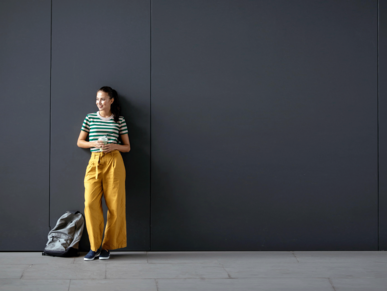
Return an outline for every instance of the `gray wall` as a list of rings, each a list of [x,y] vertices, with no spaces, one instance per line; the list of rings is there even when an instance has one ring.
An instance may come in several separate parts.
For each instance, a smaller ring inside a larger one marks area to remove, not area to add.
[[[3,139],[0,181],[2,188],[0,199],[0,251],[41,251],[46,243],[48,231],[67,209],[84,209],[83,179],[90,151],[75,146],[86,113],[96,112],[95,92],[102,85],[112,86],[120,93],[124,116],[127,121],[132,151],[123,155],[127,171],[127,216],[128,250],[377,250],[387,250],[387,140],[384,117],[387,113],[386,81],[387,0],[309,1],[305,0],[259,1],[205,0],[197,1],[166,0],[108,1],[104,0],[60,1],[0,1],[0,76],[3,110],[1,129]],[[88,250],[88,237],[84,235],[81,249]]]
[[[379,37],[378,42],[379,46],[378,63],[378,91],[379,101],[378,112],[379,152],[379,205],[378,203],[380,216],[379,225],[380,243],[379,247],[383,250],[387,250],[387,117],[387,86],[386,82],[387,78],[387,0],[379,0]]]
[[[34,1],[10,1],[1,0],[0,5],[0,67],[1,109],[0,126],[1,140],[0,183],[1,187],[0,200],[0,251],[15,251],[42,250],[47,242],[47,236],[49,229],[49,194],[50,173],[49,169],[50,131],[50,0]]]
[[[377,133],[377,1],[249,1],[237,2],[232,0],[210,1],[190,1],[171,0],[152,2],[152,125],[151,129],[152,147],[151,169],[152,207],[152,250],[376,250],[378,246]]]

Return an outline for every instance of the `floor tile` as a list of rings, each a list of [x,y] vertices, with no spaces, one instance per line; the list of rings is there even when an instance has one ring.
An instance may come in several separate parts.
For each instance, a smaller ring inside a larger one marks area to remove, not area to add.
[[[70,280],[51,280],[43,279],[31,280],[9,279],[0,279],[0,291],[68,291]]]
[[[238,251],[240,252],[226,252],[216,253],[218,261],[222,263],[225,262],[256,262],[260,263],[273,262],[278,262],[293,263],[298,262],[292,251],[261,251],[257,252],[249,251],[242,251],[244,252]],[[214,252],[211,253],[210,256],[214,256]]]
[[[71,264],[53,265],[41,264],[33,265],[25,270],[23,274],[23,279],[86,279],[105,279],[105,265],[101,264],[97,261],[89,261],[84,264]]]
[[[361,291],[365,290],[370,291],[379,291],[383,290],[383,291],[387,290],[387,278],[331,278],[332,283],[335,288],[336,291]]]
[[[10,265],[0,265],[0,278],[21,278],[22,275],[24,271],[25,270],[30,267],[30,265],[22,264],[14,264]]]
[[[228,278],[227,272],[220,266],[214,265],[197,264],[191,263],[193,264],[140,264],[126,265],[124,269],[121,264],[106,264],[107,269],[106,272],[106,278],[110,279],[117,278]]]
[[[41,255],[41,252],[0,252],[0,264],[66,264],[73,263],[74,259],[73,257],[69,258],[65,257],[59,257],[45,256]]]
[[[71,280],[71,283],[69,291],[123,291],[121,290],[130,291],[157,291],[156,283],[154,279],[116,279],[112,280],[107,279],[103,280]]]
[[[248,278],[250,279],[157,279],[158,291],[184,290],[185,291],[197,290],[210,291],[236,291],[234,290],[243,291],[333,291],[332,287],[328,279],[324,278],[308,278],[304,279],[296,278],[263,278],[255,279]]]
[[[173,263],[182,264],[190,264],[194,263],[203,264],[216,265],[220,265],[217,259],[223,256],[220,254],[214,254],[214,252],[148,252],[147,257],[148,263],[156,264],[161,263],[168,263],[175,264]]]
[[[365,261],[387,263],[387,251],[295,251],[294,253],[296,257],[299,262],[346,262],[351,263],[360,261],[363,262]]]
[[[330,263],[332,262],[316,263],[311,262],[305,263],[266,263],[262,264],[258,262],[254,263],[249,262],[241,263],[228,262],[223,264],[225,270],[229,273],[232,278],[257,277],[285,277],[322,278],[320,277],[328,278],[341,277],[345,278],[358,277],[368,278],[383,277],[387,277],[387,264],[383,263],[364,262],[360,262],[353,264],[338,262]]]

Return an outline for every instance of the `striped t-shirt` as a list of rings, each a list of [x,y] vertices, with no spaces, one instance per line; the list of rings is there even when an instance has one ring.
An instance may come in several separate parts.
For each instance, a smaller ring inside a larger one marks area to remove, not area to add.
[[[109,117],[101,117],[98,110],[97,112],[87,114],[82,126],[81,130],[89,133],[89,142],[97,141],[99,137],[107,135],[108,140],[108,144],[116,143],[117,144],[121,144],[121,140],[119,139],[119,135],[128,134],[128,129],[124,117],[120,116],[117,124],[114,120],[114,114]],[[90,150],[92,152],[99,152],[101,149],[92,147]]]

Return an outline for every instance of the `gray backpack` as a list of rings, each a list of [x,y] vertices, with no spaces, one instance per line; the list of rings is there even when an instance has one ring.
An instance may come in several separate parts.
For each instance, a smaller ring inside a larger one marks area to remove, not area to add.
[[[46,255],[60,257],[66,257],[79,256],[78,250],[79,248],[79,242],[82,236],[84,227],[84,222],[85,220],[82,214],[78,211],[68,211],[60,217],[57,222],[54,228],[49,231],[48,236],[48,241],[41,255]]]

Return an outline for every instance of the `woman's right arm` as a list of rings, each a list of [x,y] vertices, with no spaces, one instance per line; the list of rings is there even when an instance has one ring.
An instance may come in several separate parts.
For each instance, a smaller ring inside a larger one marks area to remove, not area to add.
[[[98,148],[104,143],[101,141],[92,141],[94,142],[86,141],[86,140],[88,133],[84,131],[81,130],[79,137],[78,136],[77,146],[81,148],[89,148],[93,147]]]

